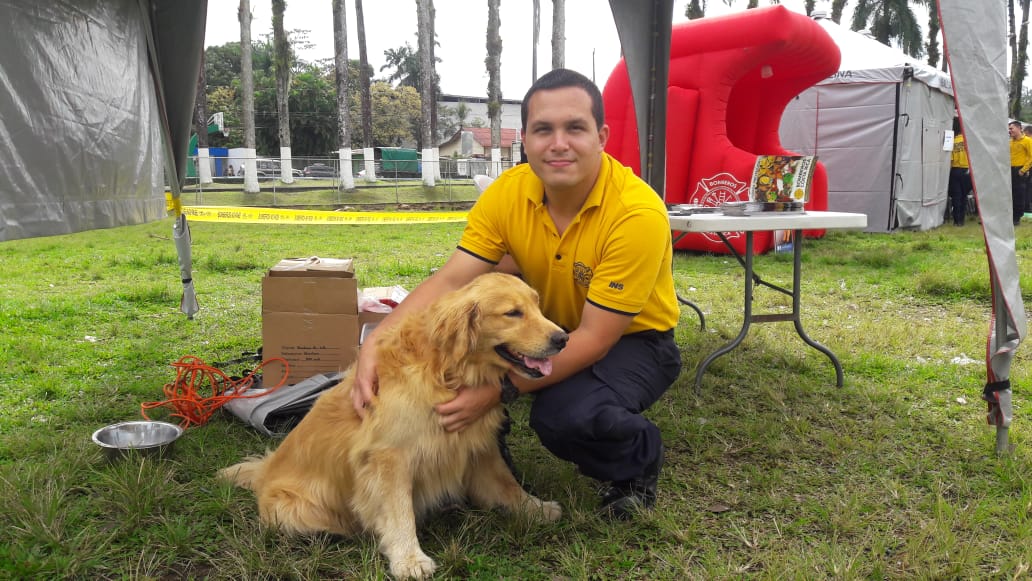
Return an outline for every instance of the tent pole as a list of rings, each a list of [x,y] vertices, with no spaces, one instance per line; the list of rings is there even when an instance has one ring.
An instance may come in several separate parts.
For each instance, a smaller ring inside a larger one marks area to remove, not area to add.
[[[889,205],[888,220],[886,226],[886,231],[891,231],[894,229],[896,220],[896,211],[895,207],[896,195],[897,170],[899,150],[899,136],[900,130],[899,126],[901,118],[900,112],[901,90],[902,83],[896,83],[895,90],[895,107],[893,129],[893,137],[890,178],[889,191]],[[909,117],[907,121],[909,124]]]
[[[673,0],[650,0],[643,2],[636,0],[610,0],[610,6],[620,41],[630,83],[640,150],[640,175],[656,192],[660,197],[665,199],[666,111],[670,53],[670,46]]]
[[[1002,426],[997,426],[996,433],[996,442],[995,449],[997,456],[1008,456],[1012,451],[1008,442],[1008,433],[1009,431],[1008,427]]]

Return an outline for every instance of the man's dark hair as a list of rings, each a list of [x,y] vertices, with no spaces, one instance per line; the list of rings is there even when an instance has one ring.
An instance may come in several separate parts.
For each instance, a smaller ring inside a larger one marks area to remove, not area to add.
[[[601,93],[595,83],[580,73],[567,69],[554,69],[537,79],[528,90],[523,99],[521,106],[521,117],[522,127],[526,130],[528,114],[528,104],[533,94],[539,91],[573,87],[578,87],[587,92],[592,102],[592,114],[598,129],[604,125],[604,107]]]
[[[1022,123],[1019,121],[1015,120],[1011,120],[1008,124],[1009,125],[1016,125],[1020,130],[1022,127]]]

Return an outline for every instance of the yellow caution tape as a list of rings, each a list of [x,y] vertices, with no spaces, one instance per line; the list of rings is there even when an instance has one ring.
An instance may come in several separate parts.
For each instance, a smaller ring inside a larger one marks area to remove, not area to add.
[[[447,212],[378,212],[302,210],[250,207],[189,206],[183,206],[182,211],[191,221],[202,222],[256,223],[265,224],[399,224],[422,223],[465,222],[469,213],[465,211]]]

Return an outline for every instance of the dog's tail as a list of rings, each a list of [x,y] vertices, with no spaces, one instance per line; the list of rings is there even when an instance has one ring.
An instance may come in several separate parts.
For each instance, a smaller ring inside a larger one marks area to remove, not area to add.
[[[263,479],[265,464],[268,457],[268,453],[264,456],[253,456],[247,457],[244,461],[229,467],[223,469],[218,472],[219,479],[237,486],[252,490],[256,490],[257,486]]]

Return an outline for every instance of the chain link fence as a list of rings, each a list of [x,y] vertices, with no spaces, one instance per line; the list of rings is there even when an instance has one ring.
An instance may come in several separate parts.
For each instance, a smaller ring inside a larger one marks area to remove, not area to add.
[[[479,192],[473,180],[475,175],[491,175],[512,167],[510,160],[494,163],[487,159],[447,159],[426,162],[416,159],[377,159],[372,162],[372,173],[364,160],[354,160],[350,163],[353,188],[347,189],[346,179],[342,179],[340,158],[334,157],[295,157],[291,159],[292,175],[288,178],[283,176],[281,160],[277,158],[256,158],[258,192],[246,192],[243,164],[248,163],[240,158],[208,157],[209,174],[203,182],[197,171],[198,157],[193,157],[183,192],[183,202],[188,205],[203,206],[246,206],[333,209],[377,209],[390,206],[428,207],[433,208],[467,207],[478,198]],[[423,184],[422,172],[424,163],[434,170],[434,186]]]

